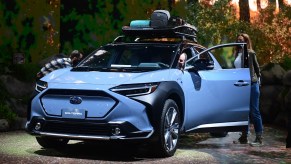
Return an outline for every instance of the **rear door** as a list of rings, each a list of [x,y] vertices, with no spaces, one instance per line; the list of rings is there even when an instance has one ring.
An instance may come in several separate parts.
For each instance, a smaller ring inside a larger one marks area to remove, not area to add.
[[[249,69],[247,66],[247,53],[246,44],[242,43],[230,43],[228,44],[218,45],[205,50],[199,50],[195,49],[197,53],[193,58],[187,60],[186,65],[186,70],[182,78],[184,90],[186,98],[185,107],[185,127],[187,132],[198,130],[208,131],[206,129],[221,128],[228,129],[228,131],[240,131],[248,125],[248,119],[250,95],[250,76]],[[234,58],[233,53],[237,47],[242,48],[244,57],[243,68],[234,68],[233,64]]]

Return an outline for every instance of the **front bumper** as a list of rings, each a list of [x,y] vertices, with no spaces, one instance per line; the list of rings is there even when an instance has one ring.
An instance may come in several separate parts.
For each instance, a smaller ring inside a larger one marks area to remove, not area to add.
[[[149,121],[145,106],[139,102],[109,91],[95,90],[88,90],[93,86],[81,85],[77,87],[86,89],[48,89],[32,98],[30,115],[27,120],[26,127],[27,132],[33,135],[44,136],[49,136],[74,139],[96,139],[100,140],[121,139],[145,139],[150,137],[153,133],[154,129]],[[82,102],[78,104],[72,104],[70,97],[81,97]],[[60,84],[58,87],[62,87]],[[82,117],[79,117],[80,113]]]
[[[129,122],[111,122],[81,121],[79,122],[67,120],[47,119],[40,117],[34,117],[26,123],[26,128],[27,132],[33,135],[38,136],[46,136],[53,137],[66,138],[80,140],[116,140],[145,139],[149,138],[153,134],[154,130],[141,131],[139,130]]]

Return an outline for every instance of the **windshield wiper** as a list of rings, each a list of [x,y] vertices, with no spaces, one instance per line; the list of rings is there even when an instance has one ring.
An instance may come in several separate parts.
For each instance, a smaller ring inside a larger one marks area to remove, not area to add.
[[[158,68],[150,67],[144,67],[133,66],[129,67],[113,67],[107,68],[112,72],[143,72],[155,70]]]
[[[70,71],[77,71],[80,72],[78,71],[82,72],[95,71],[105,71],[109,69],[106,67],[96,67],[82,66],[78,66],[80,67],[75,67]]]
[[[80,72],[85,71],[90,71],[88,69],[90,68],[87,66],[77,66],[79,67],[74,67],[70,70],[73,71],[82,71]]]
[[[107,72],[105,71],[112,72],[144,72],[156,70],[161,69],[165,69],[169,66],[163,63],[156,63],[156,67],[151,66],[147,66],[139,65],[141,66],[124,67],[97,67],[81,66],[72,68],[71,71],[80,72],[98,71],[103,72]]]
[[[156,63],[162,68],[169,68],[169,65],[161,62]]]

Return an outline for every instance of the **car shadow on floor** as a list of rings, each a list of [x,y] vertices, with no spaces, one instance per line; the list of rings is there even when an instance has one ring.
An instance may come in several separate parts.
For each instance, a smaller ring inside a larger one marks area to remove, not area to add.
[[[63,157],[82,159],[114,161],[133,162],[138,161],[150,161],[160,157],[158,155],[154,154],[147,149],[151,147],[145,144],[125,143],[126,144],[118,143],[112,143],[104,141],[100,142],[92,141],[70,141],[69,144],[64,147],[55,149],[46,149],[42,148],[34,151],[34,153],[40,155],[44,156]],[[189,135],[182,135],[179,144],[178,149],[195,149],[201,147],[201,145],[196,145],[196,143],[203,141],[210,137],[208,134],[193,134]],[[208,145],[213,147],[214,145]]]
[[[147,146],[142,145],[114,143],[114,144],[107,142],[92,142],[74,141],[70,141],[68,145],[62,148],[54,149],[45,149],[41,148],[33,151],[35,154],[48,157],[61,157],[78,159],[93,160],[97,160],[113,162],[154,162],[160,159],[147,150]],[[264,150],[257,148],[252,148],[248,145],[234,144],[232,142],[235,137],[235,139],[240,135],[235,135],[232,133],[226,137],[218,138],[212,137],[206,133],[204,134],[199,134],[181,135],[180,141],[178,147],[178,152],[183,154],[184,150],[186,152],[204,152],[210,154],[218,159],[221,158],[222,154],[227,152],[230,154],[224,158],[234,158],[234,159],[246,156],[250,156],[255,157],[261,159],[261,158],[272,159],[269,157],[283,159],[285,158],[290,159],[290,154],[286,153],[285,150],[281,150],[282,142],[279,146],[276,140],[272,140],[274,143],[270,145],[271,141],[267,135],[265,139],[269,142],[264,146]],[[168,160],[181,159],[175,156],[168,159]],[[281,141],[282,137],[278,135]]]
[[[42,148],[38,150],[34,151],[34,153],[39,155],[46,156],[61,157],[81,159],[95,160],[114,161],[130,162],[143,161],[150,161],[155,159],[156,157],[148,151],[146,150],[145,146],[141,145],[141,146],[133,144],[110,143],[104,142],[85,142],[82,141],[78,142],[70,143],[62,148],[50,149],[46,149]]]
[[[139,161],[139,159],[136,159],[135,156],[134,147],[130,147],[130,146],[125,147],[122,145],[117,145],[101,143],[91,142],[79,142],[75,143],[70,143],[64,147],[62,148],[49,149],[45,149],[43,148],[34,152],[36,154],[45,156],[64,157],[83,159],[101,160],[112,161]]]

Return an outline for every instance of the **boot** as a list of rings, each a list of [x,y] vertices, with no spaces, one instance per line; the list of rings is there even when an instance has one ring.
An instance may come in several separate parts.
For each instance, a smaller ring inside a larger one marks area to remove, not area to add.
[[[288,134],[286,140],[286,148],[291,148],[291,132],[289,129]]]
[[[246,132],[242,132],[242,133],[239,139],[235,141],[232,142],[235,144],[248,144],[248,136]]]
[[[262,139],[263,139],[262,135],[256,135],[255,141],[251,143],[250,142],[250,146],[256,147],[263,146],[263,144]]]

